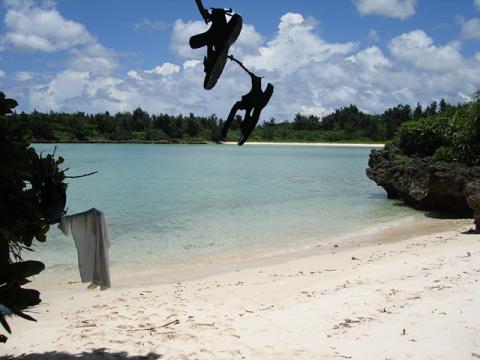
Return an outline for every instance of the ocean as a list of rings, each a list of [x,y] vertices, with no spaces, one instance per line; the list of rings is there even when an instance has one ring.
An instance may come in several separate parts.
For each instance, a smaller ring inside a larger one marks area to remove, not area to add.
[[[67,204],[69,215],[95,208],[104,212],[111,235],[110,259],[113,273],[193,267],[208,263],[235,261],[239,259],[265,256],[306,249],[344,238],[350,234],[373,229],[379,226],[415,217],[416,212],[386,197],[386,193],[365,175],[370,149],[358,147],[327,147],[272,145],[158,145],[117,144],[58,144],[57,154],[65,158],[64,168],[69,168],[67,175],[77,175],[98,171],[97,175],[76,179],[68,179]],[[63,235],[54,225],[48,234],[47,242],[36,246],[36,252],[27,256],[46,262],[46,275],[78,280],[77,257],[73,239]],[[34,148],[45,153],[53,151],[54,144],[36,144]]]

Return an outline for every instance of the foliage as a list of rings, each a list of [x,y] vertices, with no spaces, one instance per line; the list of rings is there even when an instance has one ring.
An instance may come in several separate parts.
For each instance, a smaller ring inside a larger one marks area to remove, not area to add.
[[[30,114],[23,113],[13,116],[20,122],[24,123],[29,130],[32,141],[45,142],[126,142],[130,141],[139,142],[145,141],[166,142],[194,142],[217,141],[219,137],[219,132],[223,125],[223,121],[214,114],[208,117],[195,116],[192,112],[187,116],[179,115],[175,116],[164,114],[151,115],[137,107],[133,112],[122,112],[113,115],[107,112],[90,115],[82,112],[69,114],[60,112],[40,113],[35,111]],[[297,114],[292,122],[286,121],[277,123],[275,119],[260,124],[250,140],[265,141],[297,141],[301,142],[340,141],[385,141],[385,125],[382,115],[371,115],[361,112],[356,106],[350,105],[322,118],[312,115],[305,115]],[[239,137],[238,130],[242,117],[237,115],[231,125],[228,141],[236,141]]]
[[[432,156],[438,148],[448,144],[448,137],[450,130],[448,123],[445,118],[424,118],[407,122],[401,125],[396,135],[399,148],[408,156],[418,156],[422,157],[427,156]]]
[[[393,160],[393,164],[397,166],[401,166],[408,165],[412,163],[413,159],[407,156],[400,154],[396,154],[394,159]]]
[[[397,129],[404,123],[410,120],[412,116],[411,109],[409,105],[398,105],[397,107],[391,108],[386,110],[383,115],[384,121],[385,121],[386,133],[387,138],[393,137]]]
[[[433,103],[422,113],[422,117],[402,124],[395,135],[395,142],[405,155],[422,157],[433,156],[434,160],[446,162],[458,161],[471,166],[480,165],[480,99],[476,92],[473,97],[473,101],[456,107],[447,104],[442,100],[439,105],[440,110],[437,114],[437,103]],[[418,106],[414,113],[419,113],[422,108]]]
[[[35,261],[22,261],[21,252],[25,249],[30,249],[35,238],[41,242],[45,241],[49,225],[57,221],[63,214],[66,201],[66,188],[64,172],[58,168],[64,160],[60,157],[57,161],[53,155],[44,156],[37,154],[28,141],[28,132],[25,125],[12,116],[8,116],[17,105],[16,101],[5,98],[4,94],[0,92],[0,153],[2,154],[0,162],[0,303],[8,308],[11,312],[28,320],[35,320],[22,311],[40,303],[39,292],[32,289],[23,289],[22,286],[28,282],[27,278],[40,272],[45,268],[43,263]],[[0,321],[7,331],[11,331],[4,317],[0,311]]]
[[[29,114],[24,113],[11,115],[29,129],[32,141],[45,142],[148,142],[171,143],[201,143],[219,140],[224,121],[213,114],[207,117],[191,114],[187,115],[150,114],[139,107],[132,112],[87,114],[83,112],[70,113],[56,112],[42,113],[35,111]],[[463,108],[449,105],[442,99],[439,103],[433,102],[424,108],[418,103],[413,111],[409,105],[400,104],[377,115],[367,114],[354,105],[340,108],[325,116],[296,114],[293,119],[263,121],[260,119],[259,124],[250,138],[251,141],[304,142],[387,142],[393,139],[394,135],[401,126],[412,121],[420,121],[422,126],[427,126],[430,118],[442,117],[451,120],[457,111]],[[231,125],[227,141],[236,141],[239,137],[239,127],[242,117],[237,115]],[[475,147],[472,143],[467,152],[475,153]],[[413,135],[420,142],[421,132]],[[436,148],[443,145],[430,144],[426,150],[432,146]],[[426,152],[433,156],[435,149]]]
[[[451,162],[456,161],[458,160],[458,156],[456,151],[453,147],[449,146],[442,146],[438,148],[437,148],[433,156],[434,161],[445,162]]]
[[[480,98],[474,96],[474,101],[459,109],[458,109],[453,117],[452,123],[455,130],[452,138],[454,147],[459,155],[459,160],[469,165],[480,165]]]

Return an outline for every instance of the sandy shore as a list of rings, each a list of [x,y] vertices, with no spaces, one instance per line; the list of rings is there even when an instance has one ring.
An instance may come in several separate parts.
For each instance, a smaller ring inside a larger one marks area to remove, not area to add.
[[[235,265],[228,270],[190,280],[163,284],[151,278],[131,285],[122,284],[108,291],[86,291],[84,285],[76,284],[42,290],[43,303],[35,310],[36,323],[12,318],[13,334],[6,345],[0,345],[0,354],[25,359],[78,359],[71,354],[90,353],[80,358],[136,359],[140,358],[185,359],[480,359],[480,235],[464,233],[471,227],[471,220],[430,220],[425,228],[405,230],[387,229],[373,236],[360,246],[334,246],[278,260],[258,260],[248,266]]]
[[[368,144],[358,143],[360,144],[354,143],[309,143],[287,142],[248,142],[243,146],[248,145],[274,145],[297,146],[308,146],[331,147],[354,147],[377,148],[382,148],[386,145],[382,144]],[[237,142],[224,142],[224,144],[231,145],[237,145]]]

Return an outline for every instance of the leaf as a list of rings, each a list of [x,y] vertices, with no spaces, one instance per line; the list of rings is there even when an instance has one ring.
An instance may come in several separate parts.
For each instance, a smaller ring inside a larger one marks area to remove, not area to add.
[[[8,323],[1,312],[0,313],[0,322],[5,329],[10,335],[11,333],[11,329]]]
[[[14,314],[23,318],[30,321],[36,322],[37,320],[30,316],[20,311],[13,308],[11,310]]]

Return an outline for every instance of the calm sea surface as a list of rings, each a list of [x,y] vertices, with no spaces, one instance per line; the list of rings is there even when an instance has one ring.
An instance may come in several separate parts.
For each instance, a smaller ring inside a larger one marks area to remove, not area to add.
[[[68,215],[94,208],[104,211],[112,237],[111,260],[113,269],[167,267],[225,257],[234,254],[254,255],[275,253],[285,249],[297,249],[314,245],[380,224],[398,220],[415,214],[412,210],[392,203],[381,189],[365,175],[370,149],[356,148],[248,145],[243,147],[231,145],[150,145],[60,144],[56,154],[65,157],[69,175],[77,175],[99,170],[97,175],[68,181]],[[46,243],[38,246],[34,257],[47,263],[47,272],[78,272],[76,253],[72,238],[64,236],[58,229],[52,227]],[[52,152],[53,145],[35,145],[38,151]]]

